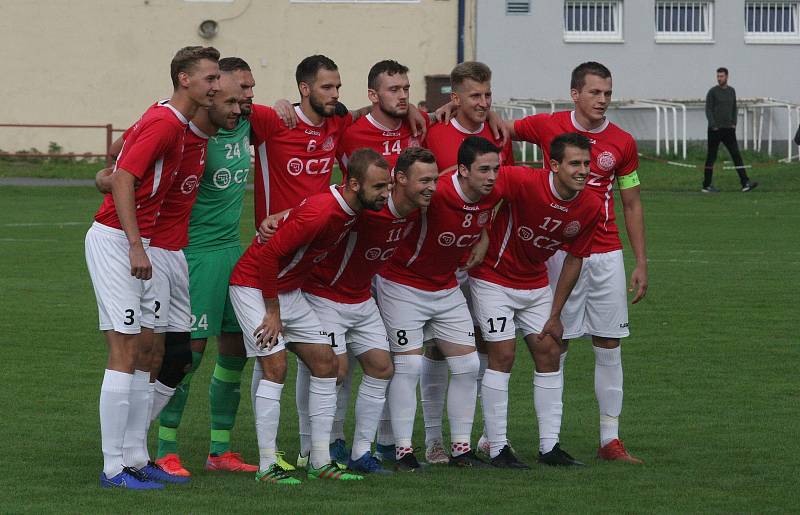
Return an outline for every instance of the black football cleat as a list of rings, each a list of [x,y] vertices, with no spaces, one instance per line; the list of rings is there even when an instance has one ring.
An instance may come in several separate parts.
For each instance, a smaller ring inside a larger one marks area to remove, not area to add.
[[[585,466],[585,464],[577,460],[560,448],[560,443],[557,443],[552,450],[545,454],[539,453],[538,463],[553,466]]]
[[[471,450],[455,457],[451,456],[448,465],[453,467],[474,468],[488,468],[491,466],[479,458],[475,455],[474,450]]]
[[[408,453],[399,460],[395,461],[395,470],[399,472],[420,472],[423,470],[423,466],[419,463],[417,459],[413,453]]]
[[[497,456],[491,459],[490,463],[493,467],[511,469],[520,469],[527,470],[531,468],[528,465],[518,460],[518,459],[514,454],[509,445],[505,445]]]

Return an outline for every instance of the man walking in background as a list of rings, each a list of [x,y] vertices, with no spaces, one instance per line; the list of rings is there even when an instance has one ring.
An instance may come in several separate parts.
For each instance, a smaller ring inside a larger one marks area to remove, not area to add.
[[[716,71],[718,85],[711,88],[707,93],[705,105],[706,116],[708,121],[708,150],[705,164],[703,185],[701,191],[705,193],[717,193],[721,191],[712,184],[713,167],[716,160],[719,144],[723,143],[727,149],[733,161],[740,180],[743,192],[748,192],[757,187],[758,183],[750,181],[746,173],[736,138],[736,127],[738,111],[735,90],[728,85],[728,68],[720,67]]]

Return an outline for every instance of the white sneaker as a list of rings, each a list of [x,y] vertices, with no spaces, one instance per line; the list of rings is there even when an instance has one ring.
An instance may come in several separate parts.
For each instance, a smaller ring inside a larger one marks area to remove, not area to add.
[[[427,446],[425,457],[427,462],[432,465],[443,464],[449,464],[449,455],[445,452],[442,441],[436,440],[428,447]]]
[[[298,454],[297,460],[296,463],[296,467],[299,469],[306,469],[308,468],[309,456],[302,456],[302,454]]]

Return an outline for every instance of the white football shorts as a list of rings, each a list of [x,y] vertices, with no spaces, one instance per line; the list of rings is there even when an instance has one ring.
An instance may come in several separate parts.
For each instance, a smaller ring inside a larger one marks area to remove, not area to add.
[[[250,357],[271,355],[285,349],[286,342],[330,345],[330,340],[321,327],[321,323],[299,289],[284,293],[278,293],[283,329],[278,339],[278,343],[269,350],[259,348],[256,343],[255,330],[262,323],[266,310],[261,289],[231,285],[229,289],[230,297],[233,307],[242,330],[247,356]]]
[[[174,332],[191,332],[191,314],[189,290],[188,263],[182,251],[173,251],[151,246],[147,251],[153,268],[153,274],[151,279],[145,282],[145,290],[142,308],[142,326],[153,328],[155,333]]]
[[[473,324],[463,294],[458,286],[446,290],[431,292],[396,283],[379,276],[377,282],[378,305],[380,309],[392,352],[402,352],[422,348],[425,339],[435,338],[442,341],[475,347]]]
[[[524,337],[533,334],[539,334],[550,315],[552,304],[552,292],[548,286],[536,289],[514,289],[470,277],[470,286],[473,297],[473,305],[479,318],[483,339],[488,342],[495,342],[515,339],[517,331]]]
[[[468,310],[469,310],[473,325],[473,327],[480,327],[479,319],[476,315],[472,296],[470,290],[470,286],[469,275],[467,271],[458,270],[456,273],[456,277],[463,296],[464,296],[466,301]]]
[[[87,232],[85,239],[85,254],[88,269],[96,296],[99,318],[99,330],[112,330],[125,334],[139,334],[141,330],[142,306],[144,291],[144,281],[133,277],[130,272],[129,245],[124,231],[94,222]],[[150,240],[142,239],[146,250]]]
[[[563,309],[561,318],[564,326],[564,339],[572,339],[587,335],[592,335],[608,338],[621,338],[629,336],[626,279],[622,251],[618,250],[612,252],[592,254],[583,260],[580,277]],[[547,261],[548,274],[551,290],[555,289],[566,252],[559,251]]]
[[[304,292],[303,294],[319,318],[323,329],[327,334],[333,349],[337,355],[345,354],[349,348],[355,357],[371,349],[383,350],[388,352],[390,350],[385,328],[376,304],[372,298],[364,302],[354,304],[340,303]]]

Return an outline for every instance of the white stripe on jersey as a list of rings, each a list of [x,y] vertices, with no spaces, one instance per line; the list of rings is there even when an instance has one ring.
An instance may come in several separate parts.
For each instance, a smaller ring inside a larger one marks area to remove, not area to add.
[[[279,279],[285,275],[297,265],[302,258],[306,251],[309,245],[305,245],[297,250],[291,262],[282,270],[280,272],[277,277]]]
[[[421,225],[420,232],[415,252],[405,266],[408,267],[415,261],[419,254],[424,243],[426,235],[427,229],[427,212],[422,212],[420,216]]]
[[[337,273],[333,279],[329,284],[329,286],[333,286],[338,280],[348,264],[357,241],[358,236],[356,232],[351,231],[349,234],[345,252],[343,256],[342,261],[338,269]]]
[[[152,192],[150,196],[152,198],[157,192],[161,179],[163,171],[164,158],[163,156],[155,162],[154,169],[154,176],[153,183]]]
[[[263,186],[265,197],[265,211],[266,215],[270,215],[269,206],[270,201],[269,190],[269,168],[266,150],[266,143],[262,142],[258,147],[262,177]]]
[[[603,221],[603,226],[604,230],[607,230],[607,223],[609,219],[609,204],[613,189],[613,181],[615,177],[613,173],[609,179],[609,184],[605,193],[604,198],[605,196],[604,203],[604,208],[605,217]]]
[[[512,232],[513,222],[513,212],[510,211],[509,214],[508,224],[501,247],[498,253],[497,259],[493,267],[494,269],[498,266],[506,248],[510,238]]]

